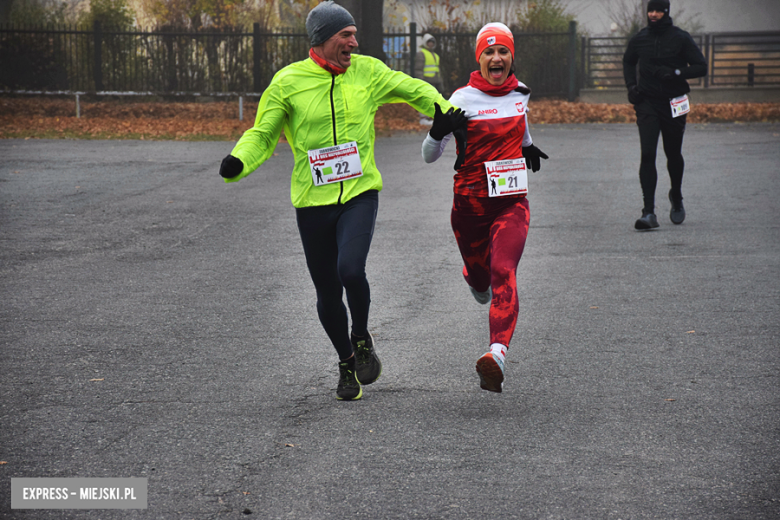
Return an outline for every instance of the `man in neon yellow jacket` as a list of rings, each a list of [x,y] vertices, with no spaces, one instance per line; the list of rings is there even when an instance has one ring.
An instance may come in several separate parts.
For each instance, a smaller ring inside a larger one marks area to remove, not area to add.
[[[431,116],[437,103],[454,115],[453,107],[429,84],[388,68],[384,63],[371,57],[351,54],[357,46],[355,21],[348,11],[331,1],[326,1],[311,9],[305,25],[312,44],[308,59],[291,64],[278,72],[260,99],[254,127],[246,131],[229,155],[221,162],[220,175],[228,182],[235,182],[250,174],[272,155],[283,129],[295,157],[291,184],[291,196],[310,274],[316,288],[319,319],[339,355],[338,399],[355,400],[362,396],[362,386],[377,381],[382,369],[368,326],[370,292],[365,273],[365,264],[373,233],[382,181],[374,159],[374,115],[381,104],[404,102]],[[347,312],[341,300],[345,290],[353,325],[350,334]]]

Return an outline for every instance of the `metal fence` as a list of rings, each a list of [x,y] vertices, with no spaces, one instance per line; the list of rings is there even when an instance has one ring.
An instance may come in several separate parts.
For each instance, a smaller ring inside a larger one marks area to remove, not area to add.
[[[580,64],[577,59],[579,42],[576,33],[576,24],[571,24],[569,32],[531,33],[515,32],[515,54],[516,76],[533,90],[535,97],[546,96],[574,99],[578,92]],[[430,31],[437,41],[436,51],[440,56],[440,66],[445,88],[449,92],[466,84],[472,71],[478,68],[475,55],[475,45],[476,33],[439,33]]]
[[[288,64],[308,57],[309,39],[306,34],[282,30],[264,33],[256,23],[251,31],[213,31],[181,32],[172,30],[147,32],[111,30],[96,24],[92,29],[61,27],[41,29],[0,28],[0,91],[140,92],[144,93],[257,94],[265,89],[276,72]],[[572,24],[568,33],[517,33],[516,38],[518,77],[534,89],[535,95],[575,97],[578,71],[576,25]],[[446,90],[451,91],[466,84],[470,73],[477,68],[474,53],[475,33],[435,33]],[[409,31],[391,30],[384,33],[384,48],[388,65],[413,75],[417,49],[416,25],[412,23]]]
[[[173,31],[139,32],[104,30],[97,22],[92,30],[71,28],[39,29],[0,29],[0,88],[7,90],[113,91],[218,93],[223,92],[248,92],[254,90],[256,76],[271,72],[277,62],[286,59],[302,59],[294,52],[301,35],[284,33],[261,35],[240,31],[220,31],[185,32]],[[257,71],[252,70],[255,61],[261,62]]]
[[[691,36],[701,49],[708,64],[708,76],[688,81],[692,86],[715,87],[774,86],[780,85],[780,32],[742,32],[740,33],[713,33]],[[622,69],[622,57],[628,42],[628,37],[611,38],[582,38],[582,60],[585,80],[582,86],[586,88],[625,88]]]
[[[241,95],[259,95],[267,86],[276,72],[288,64],[307,58],[310,40],[306,34],[289,30],[263,31],[257,23],[251,30],[182,32],[174,30],[143,31],[115,31],[96,25],[90,29],[67,27],[31,28],[0,27],[0,91],[127,92],[164,94]],[[552,96],[574,100],[581,88],[624,88],[622,73],[622,56],[627,44],[627,38],[577,38],[576,24],[572,22],[568,32],[546,33],[515,33],[517,77],[533,89],[535,97]],[[706,87],[766,85],[780,85],[780,32],[694,34],[709,64],[709,75],[691,81],[692,85]],[[477,68],[474,53],[475,33],[429,31],[436,37],[446,94],[465,85],[471,72]],[[384,51],[388,65],[394,69],[413,74],[417,52],[418,33],[414,23],[409,30],[391,29],[384,33]]]

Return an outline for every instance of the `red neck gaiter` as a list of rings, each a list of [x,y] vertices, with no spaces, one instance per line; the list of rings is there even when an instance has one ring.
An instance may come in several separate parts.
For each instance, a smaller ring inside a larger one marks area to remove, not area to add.
[[[500,97],[505,95],[517,88],[520,84],[514,74],[510,74],[504,83],[499,86],[495,86],[489,83],[482,75],[480,71],[473,71],[470,76],[469,85],[493,97]]]
[[[336,75],[345,73],[347,69],[343,69],[335,66],[316,54],[313,50],[313,48],[310,48],[309,55],[312,60],[324,69],[329,72]]]

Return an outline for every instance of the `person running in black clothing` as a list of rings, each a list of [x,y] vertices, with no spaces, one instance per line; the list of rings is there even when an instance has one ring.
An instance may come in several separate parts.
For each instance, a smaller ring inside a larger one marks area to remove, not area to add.
[[[663,145],[671,182],[669,197],[671,204],[670,219],[675,224],[680,224],[686,219],[681,190],[684,166],[684,161],[681,151],[687,116],[690,106],[687,94],[691,91],[686,79],[701,77],[707,74],[706,60],[689,33],[675,26],[669,14],[670,4],[668,0],[649,0],[647,7],[648,25],[630,39],[623,58],[623,70],[629,101],[634,105],[640,137],[641,151],[641,160],[639,173],[644,202],[642,217],[634,223],[637,230],[648,230],[659,226],[655,213],[655,194],[657,182],[656,156],[659,134],[663,136]],[[639,77],[637,81],[637,62],[639,66]]]

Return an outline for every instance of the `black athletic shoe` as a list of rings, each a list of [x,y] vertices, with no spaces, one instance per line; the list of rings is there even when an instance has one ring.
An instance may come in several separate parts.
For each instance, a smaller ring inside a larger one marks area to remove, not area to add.
[[[681,224],[685,219],[686,215],[682,200],[683,200],[682,194],[678,198],[673,196],[671,189],[669,195],[669,199],[672,205],[670,213],[670,218],[673,223],[677,225]]]
[[[647,230],[659,227],[659,225],[655,214],[650,212],[643,211],[642,217],[635,222],[635,230]]]
[[[359,339],[352,335],[351,340],[356,358],[356,363],[357,379],[364,385],[368,385],[374,382],[380,377],[382,370],[382,364],[375,351],[373,338],[369,332],[365,338]]]
[[[360,384],[356,377],[356,371],[352,368],[350,368],[350,363],[346,362],[339,362],[339,380],[336,393],[339,400],[359,400],[362,396],[362,389]]]

